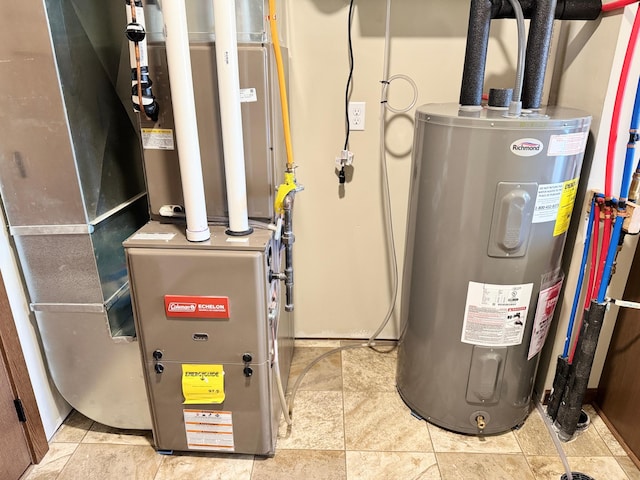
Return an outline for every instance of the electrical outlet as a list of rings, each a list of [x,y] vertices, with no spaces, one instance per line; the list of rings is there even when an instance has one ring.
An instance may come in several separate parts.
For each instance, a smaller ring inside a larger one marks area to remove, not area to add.
[[[365,130],[365,110],[366,102],[349,102],[349,106],[348,110],[349,114],[349,129],[352,131],[361,131]]]

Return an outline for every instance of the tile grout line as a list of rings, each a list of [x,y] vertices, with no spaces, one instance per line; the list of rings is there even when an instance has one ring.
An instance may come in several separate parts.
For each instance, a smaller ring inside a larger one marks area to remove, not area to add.
[[[62,474],[72,458],[76,453],[80,444],[81,443],[77,443],[76,446],[71,454],[60,470],[55,477],[56,480],[61,477]]]
[[[344,366],[345,364],[343,354],[347,349],[340,350],[340,364],[341,382],[342,386],[341,391],[342,400],[343,434],[343,449],[342,449],[344,461],[344,465],[345,479],[348,480],[348,475],[347,448],[346,422],[345,405],[345,381]]]

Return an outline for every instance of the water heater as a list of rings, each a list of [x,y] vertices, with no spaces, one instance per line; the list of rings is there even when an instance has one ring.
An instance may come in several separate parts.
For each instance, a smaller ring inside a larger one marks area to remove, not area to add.
[[[454,104],[433,104],[417,109],[402,305],[402,326],[398,357],[397,385],[400,395],[414,413],[439,426],[462,433],[500,433],[521,424],[527,415],[539,357],[562,283],[561,259],[574,203],[591,117],[578,110],[550,107],[510,119],[504,111],[480,108],[462,111]]]

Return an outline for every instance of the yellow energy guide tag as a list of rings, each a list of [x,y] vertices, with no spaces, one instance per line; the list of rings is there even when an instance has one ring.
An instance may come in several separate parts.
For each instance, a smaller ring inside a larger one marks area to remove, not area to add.
[[[573,209],[577,191],[579,178],[574,178],[574,179],[564,182],[554,229],[554,237],[565,233],[568,229]]]
[[[183,404],[218,404],[223,403],[225,399],[224,384],[224,371],[222,365],[182,364],[182,390],[184,398]]]

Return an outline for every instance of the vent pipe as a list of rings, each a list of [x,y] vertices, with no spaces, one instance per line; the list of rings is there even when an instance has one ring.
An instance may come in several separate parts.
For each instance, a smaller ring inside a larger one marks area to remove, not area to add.
[[[162,4],[165,27],[167,60],[175,125],[175,130],[178,152],[187,226],[186,233],[187,239],[194,242],[205,241],[210,238],[205,202],[205,198],[194,96],[185,3],[184,0],[163,0]]]
[[[253,230],[249,227],[248,220],[243,132],[240,97],[235,0],[213,0],[216,57],[217,67],[225,172],[229,218],[229,227],[226,234],[239,236],[250,234]]]

